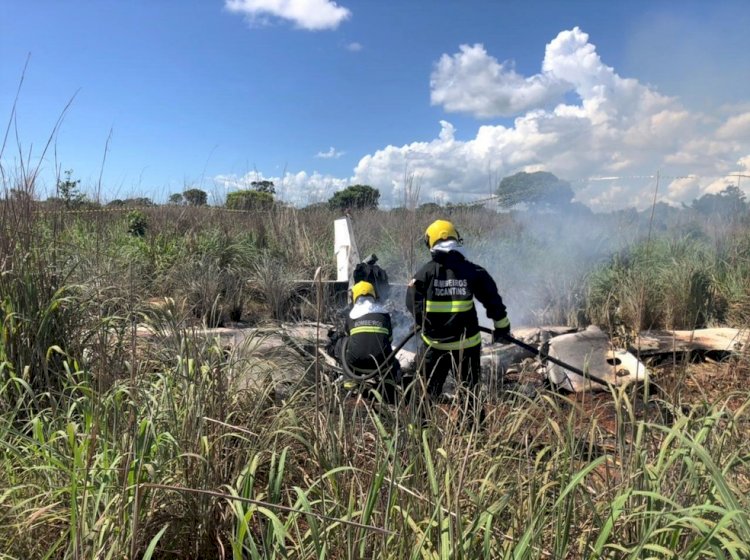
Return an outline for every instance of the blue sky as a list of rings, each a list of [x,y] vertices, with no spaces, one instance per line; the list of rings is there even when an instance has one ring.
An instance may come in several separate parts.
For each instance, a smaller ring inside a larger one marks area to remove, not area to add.
[[[379,187],[386,205],[403,201],[405,177],[419,187],[421,201],[470,200],[486,196],[498,179],[517,171],[546,169],[572,181],[578,199],[598,209],[647,204],[653,186],[647,177],[659,170],[667,179],[659,198],[676,204],[737,182],[730,174],[750,173],[750,37],[750,2],[570,2],[410,1],[396,2],[307,0],[37,1],[6,0],[0,4],[0,122],[7,122],[26,59],[30,55],[9,141],[1,160],[6,172],[18,168],[18,147],[35,162],[66,103],[75,97],[55,138],[58,167],[71,170],[91,190],[102,172],[102,199],[141,195],[164,201],[170,193],[198,185],[220,203],[226,192],[260,178],[274,179],[283,198],[298,205],[326,199],[334,191],[356,181]],[[55,156],[50,150],[40,165],[39,194],[44,197],[55,182]],[[101,160],[111,132],[104,172]]]

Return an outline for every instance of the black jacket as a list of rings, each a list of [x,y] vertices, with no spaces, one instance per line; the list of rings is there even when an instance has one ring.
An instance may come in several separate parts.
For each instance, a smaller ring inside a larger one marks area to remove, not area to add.
[[[432,254],[432,260],[421,267],[408,286],[406,296],[406,307],[413,314],[416,324],[422,328],[422,335],[427,343],[436,342],[439,349],[442,343],[457,343],[461,340],[472,342],[461,347],[466,347],[479,344],[479,328],[477,315],[473,301],[474,297],[486,307],[488,317],[496,322],[507,317],[507,311],[493,279],[485,269],[469,261],[460,253],[456,251],[445,252],[437,251]],[[443,349],[451,349],[450,344],[442,344]]]
[[[361,316],[355,319],[347,317],[346,332],[349,337],[345,359],[350,367],[365,370],[371,370],[385,367],[387,358],[391,355],[392,327],[389,313],[372,312]]]

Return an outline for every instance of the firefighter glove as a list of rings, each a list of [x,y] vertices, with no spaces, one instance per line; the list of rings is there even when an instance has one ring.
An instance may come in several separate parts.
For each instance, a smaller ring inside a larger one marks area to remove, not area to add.
[[[507,316],[495,322],[493,334],[493,343],[504,341],[511,331],[510,322]]]

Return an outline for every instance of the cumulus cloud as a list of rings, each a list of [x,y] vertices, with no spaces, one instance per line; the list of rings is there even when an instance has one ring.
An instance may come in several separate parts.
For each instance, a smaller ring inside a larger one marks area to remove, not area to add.
[[[623,78],[602,61],[587,34],[577,28],[560,32],[547,46],[540,73],[527,77],[517,74],[510,63],[499,64],[481,45],[462,46],[455,55],[443,55],[432,73],[432,101],[451,111],[467,111],[480,118],[516,114],[512,125],[480,125],[473,140],[457,141],[452,123],[441,120],[438,138],[397,146],[388,146],[362,158],[356,167],[354,180],[381,188],[383,202],[399,202],[405,175],[418,178],[423,196],[453,200],[468,200],[488,195],[488,183],[518,171],[544,169],[572,182],[578,200],[600,211],[631,205],[643,207],[652,202],[655,172],[660,169],[664,178],[659,190],[660,199],[675,204],[717,188],[715,177],[738,171],[738,159],[750,153],[750,113],[730,116],[722,121],[705,114],[691,113],[675,98],[664,95],[633,78]],[[577,101],[548,106],[565,93]],[[688,174],[702,176],[692,182],[671,182]],[[586,177],[614,176],[606,181],[586,181]]]
[[[363,45],[358,42],[353,42],[349,43],[344,47],[351,52],[358,52],[362,50],[363,49]]]
[[[746,140],[750,139],[750,111],[742,114],[730,117],[717,131],[716,136],[721,139],[736,140]]]
[[[634,78],[622,77],[602,60],[586,33],[577,28],[561,32],[547,44],[539,73],[527,77],[516,73],[511,62],[500,63],[481,46],[461,47],[457,53],[440,57],[432,76],[433,101],[452,111],[467,111],[479,117],[513,114],[515,118],[505,125],[485,124],[472,131],[468,140],[459,140],[449,119],[440,120],[436,138],[419,140],[403,145],[389,145],[361,158],[349,179],[317,174],[287,174],[278,180],[285,185],[284,198],[298,205],[327,199],[334,191],[359,182],[379,188],[383,205],[402,205],[409,182],[419,187],[421,201],[466,202],[489,196],[501,178],[520,171],[546,170],[572,183],[578,201],[603,211],[631,206],[645,208],[651,204],[659,171],[658,199],[676,205],[736,183],[729,175],[739,173],[750,174],[750,106],[718,107],[715,114],[691,112],[677,100]],[[338,153],[333,147],[318,157],[334,157]],[[741,182],[743,190],[750,188],[749,180]]]
[[[245,15],[252,24],[264,24],[271,18],[278,18],[290,21],[298,28],[309,30],[316,30],[335,29],[342,22],[351,16],[351,11],[330,0],[225,0],[225,6],[228,11]]]
[[[325,159],[337,159],[346,153],[345,152],[336,150],[332,145],[327,151],[323,152],[318,152],[315,157]]]
[[[479,117],[507,116],[517,114],[528,109],[544,106],[559,99],[568,87],[553,75],[545,72],[526,78],[516,73],[511,63],[500,63],[488,54],[480,43],[472,46],[464,45],[460,46],[460,52],[453,55],[444,54],[437,63],[431,77],[431,100],[433,105],[442,105],[447,111],[467,112]]]

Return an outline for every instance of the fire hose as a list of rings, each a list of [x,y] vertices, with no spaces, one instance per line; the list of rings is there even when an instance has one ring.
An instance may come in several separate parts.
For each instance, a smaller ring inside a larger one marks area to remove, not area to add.
[[[572,372],[600,385],[607,386],[607,383],[587,374],[582,370],[563,361],[551,356],[528,344],[508,334],[503,336],[505,340],[529,352],[538,357],[543,363],[548,361]],[[380,368],[369,370],[362,370],[350,367],[347,363],[345,358],[349,337],[346,337],[342,343],[341,352],[341,361],[344,372],[350,379],[360,382],[364,382],[372,379],[381,372]],[[407,342],[420,330],[418,326],[414,326],[402,341],[398,344],[384,361],[385,364],[390,363]],[[480,326],[479,331],[492,335],[493,330]]]

